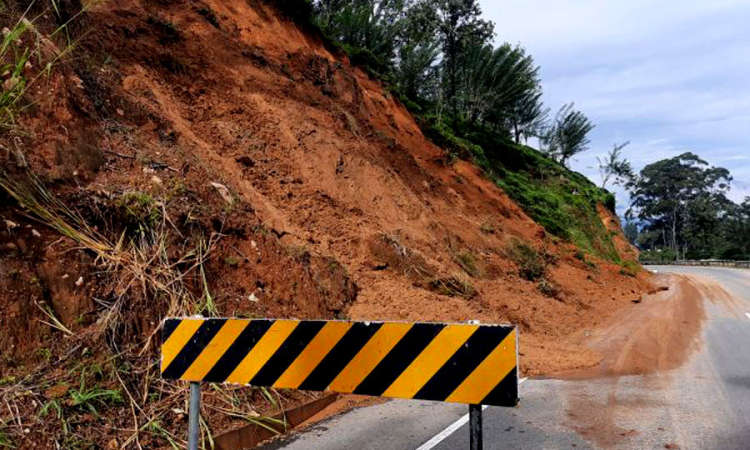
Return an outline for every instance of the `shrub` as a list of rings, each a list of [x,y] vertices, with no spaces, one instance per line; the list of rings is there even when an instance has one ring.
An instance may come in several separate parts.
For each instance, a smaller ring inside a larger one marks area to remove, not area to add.
[[[640,266],[634,261],[629,260],[622,262],[621,267],[619,273],[624,276],[636,277],[638,272],[640,271]]]
[[[160,44],[162,45],[166,45],[178,42],[182,39],[181,35],[177,27],[173,22],[156,17],[149,17],[147,20],[147,24],[154,30]]]
[[[131,225],[141,230],[155,229],[161,223],[164,216],[159,205],[150,194],[142,192],[127,192],[118,199],[117,205],[125,211],[126,221]]]
[[[454,254],[454,259],[469,276],[475,277],[479,276],[480,272],[476,264],[476,261],[474,256],[469,250],[465,250],[458,253]]]
[[[480,231],[485,234],[493,234],[496,232],[496,228],[492,223],[488,222],[483,222],[480,227]]]
[[[448,277],[442,278],[435,278],[430,281],[430,288],[443,295],[454,297],[455,296],[470,298],[476,296],[477,292],[470,280],[463,275],[457,273]]]
[[[537,285],[537,289],[544,295],[551,298],[559,299],[560,297],[561,291],[558,285],[553,282],[546,279],[547,278],[542,278]]]
[[[205,8],[200,8],[195,11],[200,15],[213,26],[218,29],[220,29],[220,23],[214,11],[207,7],[203,7]]]
[[[518,240],[513,240],[506,250],[508,255],[517,265],[519,269],[519,275],[523,278],[530,281],[535,281],[543,277],[546,272],[546,265],[544,259],[534,248],[527,244]]]

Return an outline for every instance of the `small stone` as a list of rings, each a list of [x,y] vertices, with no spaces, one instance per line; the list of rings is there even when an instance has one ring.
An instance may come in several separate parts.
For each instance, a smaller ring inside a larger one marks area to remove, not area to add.
[[[18,224],[14,222],[9,220],[5,220],[5,224],[8,229],[11,230],[18,227],[19,226]]]
[[[248,298],[249,301],[254,302],[258,302],[259,300],[259,298],[253,293],[251,293]]]
[[[116,111],[116,112],[119,116],[123,116],[124,115],[124,111],[121,109],[117,108]]]
[[[28,428],[26,428],[23,430],[24,434],[29,434],[31,430]]]
[[[212,186],[218,191],[220,195],[224,200],[230,206],[234,204],[234,199],[233,199],[229,190],[227,187],[221,184],[213,182],[210,182],[211,186]]]
[[[69,278],[69,274],[64,274],[62,277],[63,280]]]
[[[41,237],[41,235],[37,230],[33,229],[32,230],[32,235],[37,238]]]
[[[7,93],[7,91],[11,91],[16,86],[18,82],[18,78],[16,77],[11,77],[3,82],[3,88]]]
[[[82,89],[84,88],[83,83],[83,81],[78,77],[74,75],[70,77],[70,80],[75,84],[78,89]]]
[[[75,285],[79,287],[83,285],[84,283],[83,277],[81,276],[75,283]]]

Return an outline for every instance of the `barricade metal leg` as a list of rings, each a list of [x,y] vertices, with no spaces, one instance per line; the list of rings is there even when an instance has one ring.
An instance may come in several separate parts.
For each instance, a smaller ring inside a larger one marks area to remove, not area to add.
[[[200,402],[201,396],[200,387],[200,383],[194,382],[190,382],[189,416],[188,445],[188,450],[198,450],[199,430]]]
[[[470,450],[483,450],[482,423],[482,409],[481,405],[470,404],[469,406],[470,414],[469,420],[470,424]]]

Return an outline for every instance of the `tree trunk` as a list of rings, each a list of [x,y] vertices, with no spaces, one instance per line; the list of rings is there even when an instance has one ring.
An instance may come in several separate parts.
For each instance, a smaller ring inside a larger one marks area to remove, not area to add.
[[[679,251],[677,236],[677,216],[676,212],[673,212],[671,230],[672,234],[671,239],[672,237],[672,249],[675,253],[678,259],[680,254]]]

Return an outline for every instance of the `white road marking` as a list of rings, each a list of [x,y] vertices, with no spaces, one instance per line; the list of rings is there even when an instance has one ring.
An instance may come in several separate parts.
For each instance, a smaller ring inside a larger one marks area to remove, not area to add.
[[[745,313],[748,318],[750,319],[750,313]]]
[[[449,436],[459,429],[469,421],[469,414],[466,414],[429,440],[415,450],[429,450],[435,447]],[[519,383],[520,384],[524,382],[529,378],[520,378]],[[483,405],[481,410],[484,410],[489,406]]]
[[[416,449],[419,450],[429,450],[433,448],[464,425],[469,421],[469,414],[466,414],[425,443]],[[486,409],[488,406],[483,404],[482,410]]]

